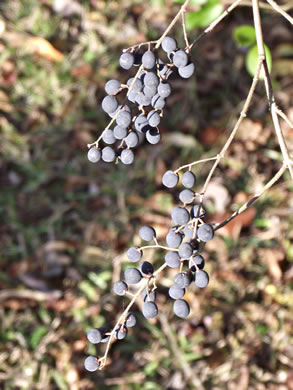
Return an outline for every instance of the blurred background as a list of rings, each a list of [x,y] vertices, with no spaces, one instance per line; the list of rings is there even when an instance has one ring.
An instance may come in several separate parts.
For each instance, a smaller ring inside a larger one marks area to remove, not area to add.
[[[106,81],[111,78],[128,79],[130,74],[119,69],[118,60],[122,50],[137,43],[158,38],[177,12],[179,5],[171,0],[130,1],[100,0],[2,0],[0,6],[0,260],[0,389],[71,389],[192,389],[199,380],[205,389],[293,390],[293,215],[292,182],[287,174],[250,209],[219,231],[214,239],[206,246],[204,255],[211,281],[206,290],[190,289],[187,298],[193,312],[186,321],[172,315],[172,303],[167,294],[174,271],[169,269],[161,278],[158,303],[161,313],[157,320],[147,321],[138,314],[138,325],[130,330],[126,339],[113,345],[108,366],[103,372],[89,373],[84,371],[83,362],[87,354],[102,355],[103,346],[96,349],[88,344],[85,334],[88,329],[105,325],[113,328],[117,314],[125,307],[127,300],[113,295],[111,289],[126,264],[125,252],[129,246],[140,243],[137,232],[141,225],[150,224],[157,229],[159,239],[163,240],[172,223],[168,213],[178,201],[178,190],[165,190],[161,184],[162,173],[197,159],[214,156],[219,152],[240,112],[252,80],[246,63],[249,46],[241,44],[234,31],[238,26],[252,23],[252,12],[245,2],[194,48],[192,55],[197,74],[187,81],[174,77],[172,81],[173,90],[160,127],[164,140],[158,145],[143,144],[137,148],[135,163],[131,166],[87,162],[87,144],[96,140],[108,122],[100,107]],[[259,190],[281,166],[282,157],[275,137],[262,83],[260,82],[247,117],[209,187],[205,204],[211,222],[221,221]],[[293,121],[293,55],[292,26],[279,15],[265,8],[262,12],[264,36],[272,57],[272,80],[279,105]],[[194,40],[213,15],[206,11],[216,6],[218,13],[230,3],[225,1],[193,1],[190,10],[201,12],[199,19],[189,17],[189,38]],[[208,164],[195,169],[199,190],[210,169]],[[157,266],[163,262],[163,252],[148,252],[148,256]],[[288,125],[282,122],[284,134],[292,151],[293,134]],[[182,27],[179,22],[171,33],[184,46]],[[280,2],[292,16],[292,2]]]

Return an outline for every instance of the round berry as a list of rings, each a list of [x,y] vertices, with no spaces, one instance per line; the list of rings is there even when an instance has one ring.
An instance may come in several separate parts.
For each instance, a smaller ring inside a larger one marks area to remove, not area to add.
[[[193,63],[189,63],[189,64],[183,67],[178,68],[178,72],[181,77],[186,79],[191,77],[193,75],[195,68],[194,64]]]
[[[105,97],[102,102],[102,107],[103,111],[104,111],[109,114],[109,113],[113,113],[117,108],[118,107],[118,103],[117,99],[113,96],[109,96],[109,95]]]
[[[185,288],[182,288],[175,284],[169,288],[169,289],[168,293],[171,298],[176,300],[182,298],[185,294]]]
[[[150,226],[142,226],[139,231],[139,235],[142,240],[149,241],[153,240],[156,236],[156,232],[154,228]]]
[[[187,272],[181,272],[177,274],[176,274],[174,278],[174,283],[180,287],[180,288],[184,288],[189,286],[191,284],[192,280],[190,274]]]
[[[154,270],[154,268],[152,264],[146,261],[144,261],[141,265],[141,272],[146,275],[150,275],[153,274]]]
[[[177,252],[173,251],[175,252],[171,251],[173,252],[168,252],[165,256],[165,261],[169,267],[174,268],[176,268],[180,266],[180,258]]]
[[[121,55],[119,60],[120,66],[124,69],[128,70],[129,69],[133,66],[134,62],[134,56],[130,53],[126,52]]]
[[[175,224],[181,225],[185,225],[189,220],[190,218],[188,210],[183,207],[176,207],[172,210],[171,215],[171,217]]]
[[[178,68],[185,67],[187,65],[188,61],[188,56],[184,50],[179,50],[177,51],[176,51],[173,57],[173,61],[174,65]]]
[[[176,39],[168,36],[162,40],[162,49],[166,52],[168,53],[172,51],[176,50],[177,46],[177,42]]]
[[[173,306],[173,310],[176,315],[181,318],[185,318],[189,315],[190,311],[190,309],[189,305],[185,300],[181,299],[175,301]]]
[[[116,141],[116,139],[114,135],[113,130],[109,129],[107,130],[103,133],[103,134],[102,138],[105,143],[111,145],[109,144],[114,144]]]
[[[157,306],[154,302],[148,301],[144,303],[142,310],[143,316],[148,319],[150,319],[156,317],[158,314],[158,310]]]
[[[134,159],[134,155],[133,151],[128,149],[124,149],[121,153],[120,158],[122,163],[126,165],[129,165],[133,163]]]
[[[185,242],[186,243],[181,244],[179,248],[178,253],[181,259],[187,259],[191,257],[193,253],[193,249],[192,247],[189,243]]]
[[[198,239],[204,242],[207,242],[211,240],[214,236],[214,231],[213,227],[209,224],[203,224],[197,228],[197,235]]]
[[[95,163],[99,161],[101,157],[101,153],[100,149],[98,149],[94,146],[90,148],[88,152],[88,160],[93,163]]]
[[[87,371],[93,372],[97,370],[99,366],[99,364],[97,358],[94,356],[88,356],[85,360],[84,362],[84,366]]]
[[[132,247],[128,249],[127,254],[128,259],[132,262],[137,262],[141,259],[143,254],[141,250],[140,250],[136,247]]]
[[[150,128],[146,133],[146,138],[149,143],[154,145],[160,142],[161,138],[161,135],[158,129],[156,128]]]
[[[92,328],[94,329],[90,329],[87,333],[87,338],[90,343],[95,344],[100,343],[102,340],[102,332],[98,329]]]
[[[209,276],[207,272],[203,270],[198,270],[200,271],[195,272],[194,277],[194,281],[197,287],[202,288],[206,287],[208,285],[209,281]]]
[[[111,162],[115,160],[116,156],[115,151],[110,147],[108,146],[102,149],[102,160],[106,162]]]
[[[156,58],[152,51],[148,51],[144,53],[142,57],[142,63],[145,69],[151,69],[155,66],[156,60]]]
[[[191,188],[195,185],[196,179],[196,178],[193,172],[189,171],[186,171],[182,176],[182,185],[187,188]]]
[[[118,91],[121,85],[120,81],[118,80],[109,80],[105,85],[105,90],[108,95],[115,95]]]
[[[128,147],[136,147],[138,145],[139,141],[139,140],[138,136],[136,132],[133,131],[129,133],[125,139],[125,142]]]
[[[194,198],[194,192],[189,189],[184,189],[186,190],[181,191],[179,195],[179,198],[182,203],[189,204],[193,202]]]
[[[141,273],[138,269],[134,268],[129,268],[125,270],[124,275],[125,281],[130,284],[135,284],[139,283],[142,278],[142,274]]]
[[[115,294],[121,296],[125,295],[126,291],[128,290],[128,286],[126,282],[121,280],[114,283],[113,288]]]
[[[169,188],[173,188],[178,184],[179,178],[177,174],[170,170],[169,170],[164,173],[162,180],[163,185]]]
[[[167,82],[161,82],[158,86],[157,90],[159,95],[164,98],[167,98],[171,93],[171,87],[169,83]]]
[[[182,241],[183,237],[181,232],[176,232],[175,229],[171,229],[166,236],[166,241],[167,245],[171,248],[178,248],[180,245]]]

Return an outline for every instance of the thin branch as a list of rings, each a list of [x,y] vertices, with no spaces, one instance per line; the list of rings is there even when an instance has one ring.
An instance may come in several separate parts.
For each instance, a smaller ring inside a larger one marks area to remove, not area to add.
[[[154,248],[158,248],[170,251],[179,251],[176,249],[164,246],[157,244],[159,245],[150,245],[137,248],[139,250],[149,249]]]
[[[186,12],[183,12],[182,15],[182,23],[184,38],[187,49],[186,51],[188,54],[189,50],[189,45],[190,47],[187,33],[186,24]]]
[[[289,125],[289,127],[293,129],[293,124],[284,112],[278,108],[276,108],[276,111],[279,116]]]
[[[99,367],[97,367],[101,370],[104,368],[107,362],[108,353],[109,353],[114,337],[115,333],[119,326],[124,320],[126,316],[137,299],[144,289],[148,286],[150,279],[151,278],[144,278],[142,284],[135,294],[132,295],[132,299],[131,300],[123,312],[120,316],[111,332],[110,331],[109,338],[104,355],[100,358],[98,359]],[[167,264],[165,263],[160,267],[153,273],[152,278],[156,278],[156,276],[162,272],[167,266]]]
[[[278,108],[276,104],[269,72],[266,59],[265,53],[261,22],[258,0],[252,0],[252,6],[254,22],[258,52],[259,59],[262,63],[263,68],[264,72],[264,80],[267,94],[271,111],[271,114],[276,134],[280,147],[283,157],[284,162],[287,166],[289,170],[292,179],[293,181],[293,168],[290,162],[290,158],[288,150],[282,131],[279,120],[278,113]]]
[[[268,11],[274,12],[275,10],[268,4],[262,1],[259,1],[259,7]],[[282,5],[281,9],[284,11],[288,11],[293,8],[291,1],[289,4],[289,2],[286,4]],[[251,8],[251,0],[243,0],[240,5],[240,6],[249,7]],[[225,5],[229,5],[229,4],[233,3],[234,0],[225,0],[223,1]]]
[[[233,9],[234,9],[240,4],[242,0],[237,0],[231,4],[221,15],[217,18],[199,35],[197,39],[196,38],[189,47],[189,50],[193,48],[205,35],[214,29],[216,25],[222,21],[226,16],[230,14]]]
[[[218,155],[214,164],[204,184],[203,189],[201,193],[201,202],[202,204],[203,197],[206,191],[208,185],[210,181],[215,170],[219,164],[222,158],[224,157],[227,150],[231,144],[243,120],[246,116],[250,104],[257,84],[259,79],[260,69],[261,71],[262,62],[259,61],[253,80],[247,97],[240,115],[236,124],[221,151]]]
[[[271,6],[271,7],[279,13],[285,18],[293,25],[293,18],[281,7],[274,1],[272,0],[266,0]]]
[[[283,164],[279,171],[275,174],[271,180],[267,183],[259,193],[254,194],[254,195],[250,200],[245,203],[229,217],[222,222],[214,225],[214,230],[218,230],[226,225],[232,220],[247,209],[249,207],[257,200],[269,189],[278,181],[287,169],[287,165]]]
[[[162,41],[168,34],[174,26],[178,20],[180,18],[182,13],[184,13],[186,9],[190,2],[190,0],[186,0],[182,6],[181,6],[180,10],[174,18],[170,24],[160,38],[159,38],[155,47],[156,49],[160,47]]]
[[[189,164],[184,165],[175,170],[174,173],[178,173],[181,170],[186,168],[190,168],[195,165],[201,163],[203,163],[217,159],[217,157],[211,157],[213,158],[209,158],[195,161]]]

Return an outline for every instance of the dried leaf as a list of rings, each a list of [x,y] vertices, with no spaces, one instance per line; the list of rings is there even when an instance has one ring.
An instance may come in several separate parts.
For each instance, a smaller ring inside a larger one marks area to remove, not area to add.
[[[204,129],[204,130],[200,132],[200,140],[203,144],[208,145],[212,145],[217,141],[219,136],[224,133],[224,130],[211,126]]]
[[[43,57],[49,60],[59,62],[63,60],[64,56],[63,54],[52,46],[52,44],[45,39],[40,37],[30,37],[27,42],[27,46],[35,53],[41,57]]]
[[[282,277],[282,271],[279,262],[284,259],[285,255],[283,251],[277,248],[273,249],[261,248],[258,250],[258,254],[262,262],[267,265],[269,273],[274,280],[276,281],[280,281]]]
[[[71,69],[71,75],[74,77],[78,78],[87,77],[91,75],[93,70],[91,66],[92,65],[87,64],[83,64],[79,66],[77,66]]]
[[[232,237],[236,241],[243,227],[249,227],[252,222],[256,214],[256,209],[252,207],[250,208],[249,208],[229,222],[229,223],[222,228],[218,230],[219,234]],[[215,222],[221,222],[230,216],[230,214],[229,213],[225,213],[221,215],[217,215],[215,218]]]

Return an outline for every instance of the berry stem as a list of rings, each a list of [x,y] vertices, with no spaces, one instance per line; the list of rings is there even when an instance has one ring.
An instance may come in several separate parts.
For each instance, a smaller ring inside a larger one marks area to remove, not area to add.
[[[208,158],[200,160],[195,161],[191,163],[184,165],[175,170],[174,173],[177,173],[182,170],[187,168],[191,168],[193,166],[197,164],[204,163],[210,161],[215,160],[218,158],[216,157],[211,157],[213,158]]]
[[[106,348],[104,355],[100,358],[98,359],[99,365],[99,370],[101,370],[105,367],[107,360],[108,354],[110,350],[115,332],[123,321],[133,305],[142,292],[147,286],[149,284],[150,278],[144,278],[142,284],[135,294],[134,293],[131,300],[123,312],[118,319],[114,327],[110,333],[108,334],[110,335]],[[160,267],[153,273],[152,278],[154,278],[159,274],[166,268],[167,264],[165,263]]]
[[[144,246],[137,249],[141,250],[154,248],[158,248],[170,251],[177,251],[177,249],[172,248],[164,246],[158,244],[156,245],[152,245]]]

